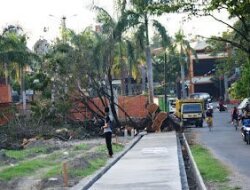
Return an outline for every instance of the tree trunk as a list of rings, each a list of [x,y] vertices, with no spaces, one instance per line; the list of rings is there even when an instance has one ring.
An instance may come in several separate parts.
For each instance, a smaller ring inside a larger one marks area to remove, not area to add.
[[[227,103],[229,101],[228,90],[228,78],[226,74],[224,74],[224,89],[225,87],[224,95],[224,99]]]
[[[56,86],[57,74],[58,68],[57,70],[58,66],[56,64],[55,66],[55,71],[52,82],[51,93],[51,102],[54,103],[55,102],[56,90]]]
[[[181,65],[181,98],[185,99],[186,97],[185,82],[185,77],[184,68],[184,64],[183,63],[179,64]]]
[[[108,74],[107,72],[108,79],[110,90],[110,105],[111,111],[115,121],[117,127],[120,127],[121,125],[118,118],[116,111],[115,103],[114,94],[112,83],[111,67],[108,68]],[[113,64],[110,62],[113,62],[111,52],[108,60],[110,64],[111,65]]]
[[[142,85],[141,90],[142,88],[142,93],[145,93],[146,89],[145,86],[146,88],[146,71],[144,70],[146,70],[144,65],[142,65],[141,68],[141,73],[142,77],[141,75],[142,79]]]
[[[151,58],[151,54],[149,42],[148,27],[148,19],[146,14],[145,16],[145,20],[146,36],[146,54],[147,70],[148,87],[149,103],[153,103],[154,92],[153,81],[153,70]]]
[[[55,102],[55,78],[52,82],[51,95],[51,101],[52,103]]]
[[[25,75],[24,68],[23,67],[19,68],[22,70],[20,71],[21,77],[21,90],[23,105],[22,103],[23,107],[22,105],[23,109],[23,113],[25,113],[26,109],[26,97],[25,84],[25,80],[24,82]]]
[[[115,105],[115,101],[114,96],[112,84],[112,77],[110,73],[111,72],[109,68],[108,78],[110,87],[110,105],[111,111],[115,121],[117,127],[120,127],[121,126],[118,118]]]
[[[123,55],[122,56],[122,51],[121,42],[119,45],[119,57],[121,69],[120,73],[121,77],[121,95],[126,95],[125,90],[125,73],[124,62],[122,57]]]
[[[128,60],[129,65],[129,69],[128,80],[128,95],[132,95],[132,67],[131,63],[132,65],[130,58],[128,59],[129,61]]]
[[[8,85],[8,73],[7,64],[8,63],[4,62],[4,67],[5,81],[5,85]]]

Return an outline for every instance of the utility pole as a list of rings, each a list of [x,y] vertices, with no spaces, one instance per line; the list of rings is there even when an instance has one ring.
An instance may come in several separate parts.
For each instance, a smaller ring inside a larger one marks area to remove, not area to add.
[[[185,87],[185,78],[184,67],[184,63],[181,62],[180,66],[181,64],[181,96],[184,100],[186,98]]]
[[[180,53],[179,57],[179,61],[181,68],[181,98],[185,99],[186,97],[185,82],[185,72],[184,67],[186,59],[182,45],[179,48],[179,53]]]
[[[164,111],[167,112],[167,92],[166,77],[166,69],[167,59],[167,55],[165,51],[164,58],[164,103],[165,101],[164,106]]]
[[[224,71],[224,90],[225,88],[224,95],[224,99],[227,103],[229,101],[228,90],[228,75],[226,71]],[[227,57],[230,58],[232,57],[232,50],[228,43],[226,43],[226,45]]]
[[[66,35],[65,30],[66,32],[66,17],[64,16],[62,16],[61,21],[61,34],[63,42],[64,44],[66,40],[66,36],[64,35]]]

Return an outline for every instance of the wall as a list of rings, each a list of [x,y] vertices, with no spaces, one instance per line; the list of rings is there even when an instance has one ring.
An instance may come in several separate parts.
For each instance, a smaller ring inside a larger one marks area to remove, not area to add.
[[[147,99],[147,97],[142,95],[137,95],[139,96],[119,96],[118,99],[118,104],[122,109],[126,111],[129,116],[134,117],[146,117],[147,113],[148,113],[146,109]],[[76,119],[82,121],[84,121],[85,118],[92,119],[93,117],[92,113],[88,112],[86,112],[86,109],[84,105],[80,103],[78,105],[78,109],[73,110],[72,108],[71,112],[71,115],[72,119]],[[104,113],[104,107],[102,104],[102,103],[99,98],[93,98],[92,101],[96,104],[98,108],[98,109],[96,107],[90,102],[89,101],[89,106],[94,110],[98,112],[98,110],[99,109],[103,111]],[[124,113],[119,108],[118,110],[118,118],[124,118],[126,117]],[[106,100],[105,100],[107,104],[108,106],[108,101]]]
[[[7,122],[11,117],[10,109],[11,107],[10,103],[0,103],[0,126],[6,124]]]
[[[0,84],[0,126],[6,123],[7,122],[7,118],[9,117],[8,111],[7,111],[10,106],[9,104],[12,100],[11,99],[11,89],[9,85],[5,86],[7,85]],[[4,115],[4,116],[2,115],[3,113]]]
[[[5,86],[7,85],[4,85],[0,84],[0,103],[7,103],[12,101],[11,98],[11,89],[9,85]]]
[[[127,113],[129,115],[132,117],[145,117],[147,114],[148,113],[146,109],[147,101],[147,97],[142,95],[137,95],[139,96],[119,96],[118,99],[119,106],[121,106]],[[125,114],[119,109],[118,113],[118,117],[121,118],[125,118]]]

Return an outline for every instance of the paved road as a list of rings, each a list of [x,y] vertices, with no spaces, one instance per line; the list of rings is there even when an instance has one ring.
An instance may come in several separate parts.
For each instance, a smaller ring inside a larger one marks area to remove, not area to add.
[[[214,155],[240,174],[244,176],[250,176],[250,145],[246,145],[243,141],[239,130],[235,132],[235,128],[231,125],[230,120],[230,112],[222,112],[214,111],[214,129],[210,133],[205,123],[204,128],[195,128],[191,130],[196,131],[198,135],[197,135],[199,142],[200,142],[211,150]]]

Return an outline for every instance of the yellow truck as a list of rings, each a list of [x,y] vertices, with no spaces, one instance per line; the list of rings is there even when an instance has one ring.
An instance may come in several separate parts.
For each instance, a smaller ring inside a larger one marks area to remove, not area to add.
[[[190,125],[194,125],[197,127],[203,127],[204,111],[204,100],[192,99],[181,99],[176,101],[176,107],[175,116],[180,119],[180,126],[185,126],[183,127]]]

